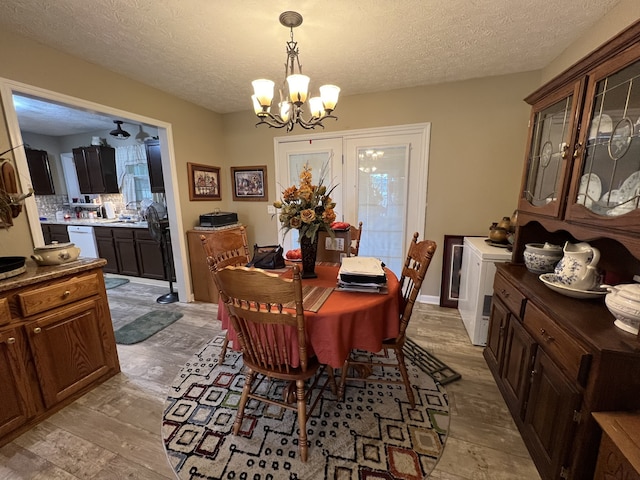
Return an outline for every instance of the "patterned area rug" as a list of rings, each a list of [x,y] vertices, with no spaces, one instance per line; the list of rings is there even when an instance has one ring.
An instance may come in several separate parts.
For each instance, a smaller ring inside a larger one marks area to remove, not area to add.
[[[407,364],[416,399],[416,409],[411,409],[402,386],[355,382],[347,386],[344,401],[338,401],[328,390],[308,421],[309,456],[306,464],[299,460],[297,437],[298,424],[294,412],[251,400],[247,404],[241,435],[233,436],[232,429],[244,380],[242,358],[239,353],[229,350],[223,364],[219,366],[217,360],[224,336],[218,336],[210,342],[186,364],[174,381],[165,405],[162,434],[169,460],[181,480],[207,479],[296,480],[308,479],[365,480],[421,480],[433,469],[442,453],[449,425],[449,409],[445,389],[409,360]],[[262,388],[281,398],[283,383],[264,380]],[[386,369],[385,375],[399,376],[394,369]]]

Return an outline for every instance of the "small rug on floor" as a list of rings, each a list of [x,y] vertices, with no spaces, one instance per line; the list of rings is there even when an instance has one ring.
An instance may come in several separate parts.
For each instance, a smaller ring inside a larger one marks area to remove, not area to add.
[[[407,338],[403,349],[405,356],[412,360],[415,364],[428,374],[437,382],[444,385],[460,379],[461,375],[438,359],[426,350],[410,339]]]
[[[123,278],[117,278],[105,277],[104,280],[105,280],[105,284],[106,290],[107,290],[118,287],[127,283],[129,283],[129,279]]]
[[[449,427],[449,407],[445,389],[407,358],[407,366],[416,401],[415,409],[410,408],[403,386],[358,382],[347,383],[344,401],[339,401],[328,389],[306,423],[310,445],[306,464],[299,460],[297,415],[292,411],[252,400],[247,403],[242,433],[235,437],[232,430],[245,377],[241,353],[228,349],[224,364],[217,364],[224,334],[213,339],[186,363],[172,384],[165,405],[162,429],[163,441],[170,463],[181,480],[209,479],[310,480],[323,479],[357,480],[361,479],[422,480],[432,471],[442,454]],[[264,379],[261,388],[281,398],[284,384]],[[384,375],[399,377],[396,369],[385,369]]]
[[[184,315],[181,313],[170,311],[151,311],[137,318],[131,322],[121,327],[115,331],[115,335],[116,343],[127,345],[138,343],[150,337],[176,321]]]

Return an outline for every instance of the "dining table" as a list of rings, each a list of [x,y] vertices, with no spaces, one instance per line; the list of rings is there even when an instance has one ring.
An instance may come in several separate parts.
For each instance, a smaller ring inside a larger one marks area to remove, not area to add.
[[[327,289],[323,297],[324,301],[316,311],[309,311],[305,302],[305,322],[309,355],[316,355],[320,363],[341,369],[350,352],[355,349],[376,352],[381,351],[383,340],[396,337],[399,332],[399,314],[401,302],[400,284],[395,274],[385,267],[386,287],[380,292],[343,291],[337,287],[339,264],[320,263],[314,268],[318,278],[302,279],[303,290],[307,286],[316,287],[316,291]],[[233,349],[241,350],[224,302],[219,299],[217,317],[222,323],[222,328],[228,330],[228,337]],[[296,336],[292,335],[291,358],[291,365],[296,367],[299,361]],[[292,278],[293,272],[291,264],[283,269],[272,271],[286,278]]]

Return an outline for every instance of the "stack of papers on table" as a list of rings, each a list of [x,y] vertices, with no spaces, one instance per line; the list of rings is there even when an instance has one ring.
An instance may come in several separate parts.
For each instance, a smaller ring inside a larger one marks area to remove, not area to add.
[[[379,259],[371,257],[357,257],[343,257],[341,265],[338,274],[338,281],[337,286],[339,290],[359,291],[368,292],[379,292],[386,287],[386,276],[383,268],[382,263]]]

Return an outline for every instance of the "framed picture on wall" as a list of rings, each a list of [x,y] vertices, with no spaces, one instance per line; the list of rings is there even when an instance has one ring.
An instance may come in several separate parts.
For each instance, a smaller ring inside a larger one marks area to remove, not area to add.
[[[191,163],[187,163],[188,169],[189,186],[190,188],[189,192],[191,201],[204,200],[221,200],[220,183],[220,167]]]
[[[463,243],[465,237],[457,235],[444,235],[443,260],[443,265],[441,282],[440,303],[441,307],[457,308],[460,289]]]
[[[264,166],[231,167],[231,175],[233,194],[233,200],[260,201],[268,201],[267,190],[267,168]]]

